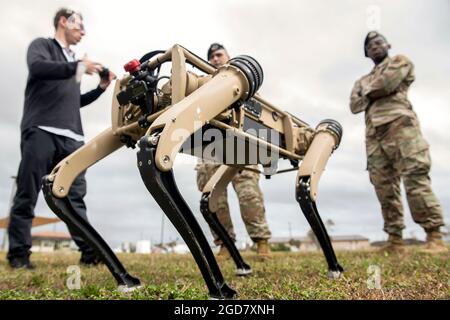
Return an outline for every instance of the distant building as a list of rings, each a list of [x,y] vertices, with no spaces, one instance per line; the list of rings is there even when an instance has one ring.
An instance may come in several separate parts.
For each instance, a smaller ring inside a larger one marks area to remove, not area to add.
[[[32,246],[31,251],[36,252],[52,252],[58,250],[70,250],[71,246],[71,237],[69,234],[61,232],[41,232],[32,234]]]
[[[170,252],[181,254],[189,253],[190,252],[189,248],[186,244],[182,243],[177,243],[176,245],[172,247],[172,251]]]
[[[275,237],[271,239],[270,238],[269,243],[276,246],[285,246],[289,247],[291,251],[314,251],[320,249],[320,246],[312,239],[308,237]],[[361,250],[370,248],[370,244],[369,239],[362,236],[356,235],[344,235],[342,236],[331,236],[331,241],[333,246],[335,250]]]
[[[126,241],[122,242],[120,246],[114,249],[113,251],[117,253],[132,253],[147,254],[152,253],[152,248],[151,241],[149,240],[139,240],[135,242],[130,241]]]
[[[333,246],[336,250],[361,250],[365,249],[370,248],[370,243],[368,238],[362,236],[356,235],[345,235],[341,236],[332,236],[331,239]]]
[[[51,224],[57,223],[61,221],[59,218],[55,217],[54,218],[39,216],[35,216],[32,221],[32,228],[36,227]],[[0,229],[5,229],[3,237],[3,241],[1,249],[5,251],[9,250],[8,249],[8,233],[6,229],[8,228],[9,222],[9,216],[2,218],[0,218]]]
[[[413,238],[407,238],[402,240],[405,245],[412,245],[410,246],[420,245],[424,245],[425,243],[425,241],[420,240]],[[376,247],[381,247],[387,244],[387,241],[376,241],[371,243],[371,246]]]
[[[151,253],[151,241],[149,240],[140,240],[136,242],[136,253],[145,254],[147,254]]]
[[[135,253],[136,251],[136,243],[131,242],[127,241],[121,243],[120,250],[118,251],[125,253]]]
[[[177,253],[181,254],[188,253],[190,252],[189,248],[184,242],[182,243],[177,242],[177,240],[162,244],[157,244],[152,247],[152,252],[157,253]]]

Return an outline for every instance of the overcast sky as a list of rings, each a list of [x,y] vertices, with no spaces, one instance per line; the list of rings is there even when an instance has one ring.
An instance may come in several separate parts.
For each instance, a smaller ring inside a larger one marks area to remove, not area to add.
[[[378,28],[392,44],[392,54],[405,54],[415,63],[416,81],[410,89],[409,97],[419,117],[425,137],[431,145],[433,187],[443,206],[446,223],[450,221],[450,191],[447,184],[450,174],[449,126],[450,80],[450,0],[352,1],[157,1],[16,1],[0,0],[0,39],[3,47],[0,53],[0,87],[2,102],[0,112],[0,218],[7,215],[12,181],[9,177],[16,174],[20,159],[19,147],[20,137],[19,126],[23,108],[23,96],[27,74],[25,59],[27,47],[35,37],[53,37],[52,18],[59,7],[68,6],[83,13],[87,35],[75,49],[80,56],[87,53],[91,59],[101,62],[122,76],[124,63],[149,51],[168,48],[177,42],[204,58],[210,42],[222,42],[232,55],[248,54],[256,58],[264,68],[265,78],[260,94],[281,108],[294,114],[314,126],[324,118],[335,118],[344,126],[343,142],[330,160],[319,187],[318,207],[323,219],[332,219],[335,223],[332,234],[359,234],[374,240],[384,239],[380,209],[366,171],[363,114],[352,115],[348,107],[350,91],[355,80],[370,71],[372,64],[363,54],[363,40],[369,29]],[[142,183],[136,165],[136,150],[123,148],[90,169],[87,174],[88,186],[87,204],[89,219],[113,247],[121,242],[148,239],[160,241],[161,211]],[[295,172],[261,180],[269,225],[274,236],[304,235],[309,227],[294,198]],[[87,141],[109,126],[112,87],[99,99],[81,112]],[[200,195],[195,186],[195,161],[177,161],[174,170],[179,187],[209,237],[210,233],[198,209]],[[240,216],[236,196],[230,187],[229,194],[232,217],[239,241],[248,238]],[[406,236],[425,237],[421,228],[412,222],[409,210],[405,208]],[[166,218],[165,223],[165,240],[181,239]],[[82,82],[82,92],[97,86],[98,78],[86,76]],[[36,210],[37,215],[52,216],[41,195]],[[35,230],[66,230],[61,222],[55,227],[40,227]]]

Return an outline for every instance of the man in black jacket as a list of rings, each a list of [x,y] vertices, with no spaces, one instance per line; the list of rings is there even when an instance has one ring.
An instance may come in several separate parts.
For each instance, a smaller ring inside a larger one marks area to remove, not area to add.
[[[103,68],[101,64],[91,61],[85,57],[81,60],[76,60],[70,46],[78,43],[85,34],[82,17],[79,13],[63,8],[57,12],[54,19],[55,38],[38,38],[30,44],[27,54],[27,61],[29,72],[25,93],[24,111],[21,124],[21,162],[19,168],[17,182],[17,191],[11,211],[8,229],[9,243],[8,260],[12,268],[34,268],[29,259],[31,244],[31,228],[42,177],[50,172],[57,163],[83,145],[83,133],[80,114],[80,108],[96,100],[105,90],[116,76],[111,72],[102,77],[97,88],[82,95],[80,93],[80,77],[85,73],[90,75],[101,72]],[[87,220],[85,203],[83,199],[86,193],[86,181],[83,172],[75,181],[69,193],[69,198],[79,214]],[[81,250],[80,262],[86,264],[97,264],[99,260],[91,248],[69,228],[73,239]]]

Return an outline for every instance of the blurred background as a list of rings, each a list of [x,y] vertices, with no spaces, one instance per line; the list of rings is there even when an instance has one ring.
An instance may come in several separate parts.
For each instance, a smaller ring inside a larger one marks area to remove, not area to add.
[[[450,190],[447,185],[450,174],[449,126],[450,74],[450,2],[446,0],[352,1],[196,1],[116,1],[10,1],[0,0],[0,39],[3,47],[0,52],[1,90],[0,127],[0,218],[7,217],[12,184],[11,176],[16,175],[20,159],[20,121],[22,113],[27,71],[25,60],[28,45],[35,37],[53,37],[53,16],[61,6],[79,10],[83,15],[87,35],[74,49],[79,57],[85,54],[108,67],[121,77],[124,63],[153,50],[167,49],[177,42],[205,59],[209,43],[219,42],[225,45],[231,55],[248,54],[256,58],[264,68],[265,78],[260,94],[283,110],[289,111],[314,126],[323,118],[337,119],[344,126],[344,136],[340,147],[330,160],[321,181],[318,200],[318,208],[324,220],[330,220],[331,235],[359,235],[374,241],[385,239],[380,208],[366,170],[363,114],[353,115],[349,109],[349,97],[354,81],[371,70],[372,62],[363,55],[363,39],[369,30],[376,29],[385,35],[392,46],[391,54],[405,54],[415,63],[416,79],[410,90],[409,97],[419,117],[424,135],[430,144],[433,163],[431,174],[434,189],[443,206],[446,224],[450,221]],[[122,243],[148,239],[153,243],[182,240],[145,188],[136,167],[136,150],[123,148],[87,171],[88,193],[86,199],[90,221],[114,248]],[[295,171],[260,181],[265,200],[267,218],[274,237],[291,237],[306,236],[309,227],[294,197]],[[183,155],[178,158],[174,171],[178,185],[210,240],[211,235],[198,209],[200,196],[195,183],[195,159]],[[86,142],[110,125],[112,86],[97,101],[81,110]],[[228,198],[239,243],[249,241],[240,215],[236,194],[230,189]],[[424,231],[413,222],[406,205],[405,209],[406,237],[424,239]],[[54,217],[41,195],[35,213],[40,216]],[[96,76],[83,76],[82,92],[95,87],[99,80]],[[38,227],[37,231],[67,232],[64,223]],[[288,167],[288,162],[281,162],[280,168]],[[5,229],[0,229],[1,238]]]

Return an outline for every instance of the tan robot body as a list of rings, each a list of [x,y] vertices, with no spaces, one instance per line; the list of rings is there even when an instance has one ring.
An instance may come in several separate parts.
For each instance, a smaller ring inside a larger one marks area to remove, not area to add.
[[[251,274],[251,269],[245,262],[215,215],[217,208],[217,198],[238,171],[246,170],[246,165],[258,163],[263,165],[265,175],[277,173],[276,164],[279,158],[289,159],[298,171],[295,187],[297,200],[321,245],[328,263],[329,274],[336,278],[343,270],[337,260],[325,229],[315,206],[319,179],[332,152],[339,146],[343,128],[333,120],[322,121],[315,130],[296,117],[279,109],[256,94],[263,81],[262,67],[252,58],[247,56],[238,56],[218,70],[178,44],[163,53],[155,54],[151,59],[139,62],[133,60],[125,66],[130,73],[115,83],[112,106],[112,125],[81,148],[60,162],[44,180],[43,185],[46,200],[55,213],[69,225],[77,230],[103,259],[123,290],[139,286],[139,280],[129,275],[112,251],[92,226],[78,219],[67,198],[72,183],[79,174],[100,160],[123,146],[134,147],[139,146],[138,165],[143,181],[149,191],[180,233],[193,254],[208,287],[211,298],[232,298],[236,293],[225,282],[207,241],[195,218],[179,192],[173,178],[172,168],[178,152],[182,152],[223,163],[204,188],[200,208],[205,219],[223,240],[235,261],[238,275]],[[171,78],[159,89],[164,78],[159,76],[160,65],[171,62]],[[187,62],[207,74],[200,76],[185,70]],[[213,141],[205,139],[205,135],[212,132],[218,134]]]

